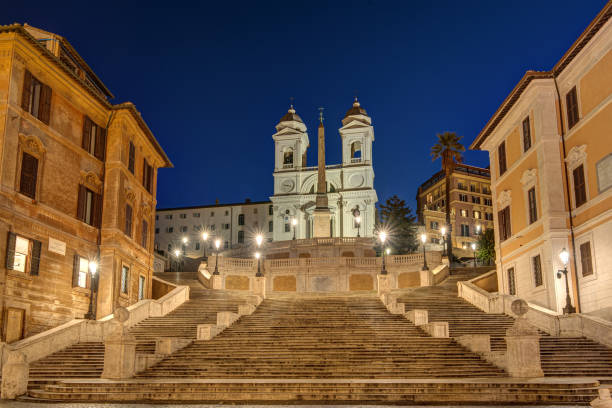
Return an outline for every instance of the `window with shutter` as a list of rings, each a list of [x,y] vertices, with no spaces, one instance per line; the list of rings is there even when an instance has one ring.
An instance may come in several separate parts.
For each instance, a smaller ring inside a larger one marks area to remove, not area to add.
[[[40,261],[42,246],[42,242],[35,240],[31,240],[31,250],[30,271],[30,275],[35,276],[39,275]]]
[[[15,254],[16,246],[16,238],[17,238],[16,234],[12,232],[8,232],[7,244],[6,257],[6,268],[10,270],[14,269]]]
[[[89,152],[91,152],[91,136],[93,124],[89,117],[85,116],[84,115],[83,124],[82,145],[83,149]]]
[[[531,145],[530,123],[529,117],[526,117],[522,123],[523,133],[523,144],[524,152],[528,151],[530,149]]]
[[[147,248],[148,234],[148,224],[146,220],[143,220],[142,223],[141,247]]]
[[[507,270],[508,284],[508,291],[510,295],[516,295],[516,291],[515,278],[514,268],[510,268]]]
[[[534,281],[535,287],[539,287],[543,284],[543,280],[541,262],[540,255],[536,255],[538,256],[532,257],[533,270],[534,274]]]
[[[106,143],[106,129],[96,126],[96,138],[95,149],[93,153],[95,157],[102,161],[106,160],[105,159]]]
[[[135,147],[134,145],[131,141],[129,144],[129,149],[128,166],[128,170],[133,174],[134,174],[135,160]]]
[[[592,257],[591,250],[590,242],[586,242],[580,245],[580,252],[582,272],[582,276],[584,277],[592,275],[593,273]]]
[[[131,237],[132,235],[132,207],[128,204],[126,204],[125,213],[125,228],[124,232],[127,236]]]
[[[498,212],[498,219],[499,229],[500,241],[503,241],[511,237],[511,231],[510,208],[509,206]]]
[[[506,172],[507,168],[506,161],[506,157],[505,142],[502,142],[498,147],[498,156],[499,170],[499,174],[500,176]]]
[[[48,125],[50,121],[51,107],[51,103],[52,91],[50,87],[41,83],[41,90],[40,105],[38,117],[39,120]]]
[[[568,122],[568,126],[570,129],[577,124],[579,120],[579,116],[577,96],[577,91],[575,86],[566,94],[566,103]]]
[[[82,185],[79,184],[77,210],[77,218],[89,225],[99,228],[101,223],[101,216],[102,204],[101,195],[95,193]]]
[[[584,168],[582,164],[573,170],[574,193],[575,195],[575,206],[578,207],[586,202],[586,186],[585,181]]]
[[[528,196],[529,216],[529,220],[530,224],[535,222],[536,220],[537,222],[537,209],[536,202],[535,187],[532,187],[532,188],[528,190]]]
[[[30,72],[27,69],[25,72],[23,85],[22,96],[22,101],[21,106],[24,111],[30,112],[31,101],[32,95],[32,86],[33,78]]]
[[[38,166],[38,159],[30,154],[24,152],[22,155],[21,171],[20,178],[20,193],[21,193],[35,200]]]

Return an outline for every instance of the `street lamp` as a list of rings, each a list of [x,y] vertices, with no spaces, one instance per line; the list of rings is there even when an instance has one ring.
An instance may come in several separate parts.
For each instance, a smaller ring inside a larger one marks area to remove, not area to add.
[[[221,240],[220,239],[216,239],[214,243],[215,245],[216,250],[215,257],[215,268],[213,274],[214,275],[219,275],[218,266],[218,261],[219,249],[221,244]]]
[[[426,250],[425,246],[427,238],[426,234],[424,233],[420,236],[423,247],[423,255],[424,261],[422,270],[424,271],[429,270],[426,260]]]
[[[177,261],[177,272],[179,271],[180,267],[180,260],[179,262],[180,253],[181,253],[179,249],[175,249],[174,252],[175,257],[177,258],[176,263]]]
[[[296,227],[298,222],[296,218],[294,217],[292,218],[293,234],[293,240],[296,240]]]
[[[256,275],[256,277],[262,277],[263,275],[260,268],[260,260],[261,254],[259,251],[263,242],[263,236],[260,234],[258,234],[255,239],[257,244],[258,250],[255,254],[256,257],[258,261],[258,267]]]
[[[575,313],[576,310],[572,303],[569,290],[568,273],[567,266],[569,259],[569,253],[564,247],[559,255],[560,259],[564,266],[564,270],[558,270],[557,274],[557,278],[560,280],[563,274],[565,276],[566,290],[566,304],[563,309],[563,313],[566,314]]]
[[[446,227],[442,226],[444,227],[441,227],[440,232],[442,237],[443,251],[445,255],[446,253]]]
[[[257,271],[256,276],[258,277],[263,276],[261,272],[260,265],[261,252],[257,252],[256,251],[255,256],[257,260]]]
[[[387,236],[386,232],[382,231],[380,232],[379,233],[379,238],[381,242],[383,249],[383,253],[382,266],[381,275],[385,275],[387,274],[385,260],[385,253],[384,246]]]
[[[95,261],[89,261],[89,270],[91,275],[90,282],[90,299],[88,312],[86,318],[90,320],[95,320],[95,314],[93,310],[94,286],[97,286],[96,275],[98,266]]]
[[[476,243],[472,243],[471,245],[471,249],[473,250],[474,269],[475,271],[476,269],[476,252],[475,254],[476,247]]]

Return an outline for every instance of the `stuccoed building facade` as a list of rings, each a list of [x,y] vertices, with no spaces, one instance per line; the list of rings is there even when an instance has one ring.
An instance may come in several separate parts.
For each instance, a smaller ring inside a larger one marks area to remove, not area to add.
[[[165,255],[171,263],[182,262],[184,257],[195,259],[206,257],[215,251],[213,244],[217,238],[221,241],[220,251],[230,254],[228,250],[246,248],[251,246],[256,235],[261,234],[265,241],[272,241],[273,235],[273,210],[271,201],[253,202],[247,199],[244,203],[204,205],[200,206],[158,209],[156,214],[155,243],[156,250],[160,253]],[[176,250],[180,251],[179,256],[174,255]],[[205,231],[208,237],[204,240]]]
[[[608,3],[572,46],[549,72],[528,71],[512,91],[472,144],[471,148],[487,150],[490,156],[496,233],[497,270],[500,292],[517,296],[560,313],[566,305],[566,287],[563,275],[558,280],[557,272],[565,267],[559,255],[565,247],[569,255],[568,269],[571,303],[580,311],[612,319],[612,192],[612,4]]]
[[[450,205],[452,230],[451,235],[453,248],[468,249],[467,256],[471,256],[472,252],[470,245],[478,240],[479,234],[493,227],[493,210],[490,183],[490,173],[488,169],[458,163],[451,175]],[[429,248],[442,250],[443,237],[440,229],[446,225],[446,184],[445,172],[441,170],[435,174],[418,188],[416,197],[418,223],[423,226],[429,240]],[[461,251],[454,255],[462,255]]]
[[[330,236],[335,237],[356,237],[358,234],[363,237],[370,237],[374,235],[376,194],[374,187],[374,174],[372,162],[372,144],[374,140],[374,131],[371,119],[356,99],[353,105],[342,120],[342,126],[339,131],[342,142],[342,164],[326,165],[326,174],[329,208],[331,215]],[[277,132],[272,136],[275,143],[274,194],[271,198],[274,208],[274,241],[291,240],[294,233],[293,219],[298,220],[294,230],[297,239],[313,238],[313,215],[317,190],[317,166],[308,167],[306,160],[309,143],[309,139],[306,126],[292,106],[286,115],[282,117],[276,127]],[[358,208],[361,220],[359,227],[355,220],[355,212]]]
[[[97,317],[108,315],[118,306],[127,306],[150,296],[153,261],[153,233],[157,169],[171,164],[133,104],[112,105],[107,99],[113,96],[64,37],[26,25],[0,26],[0,224],[0,316],[3,341],[12,342],[83,316],[88,312],[92,279],[90,263],[97,263]]]

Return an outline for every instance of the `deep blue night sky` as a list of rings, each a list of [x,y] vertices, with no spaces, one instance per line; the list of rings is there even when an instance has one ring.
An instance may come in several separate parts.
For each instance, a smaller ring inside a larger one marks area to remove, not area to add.
[[[375,188],[381,201],[396,193],[413,206],[417,186],[440,168],[440,162],[432,163],[428,153],[438,131],[455,130],[468,146],[527,69],[549,70],[607,2],[603,0],[534,0],[506,1],[350,1],[298,1],[130,2],[62,2],[22,1],[3,5],[0,24],[24,22],[65,36],[115,95],[114,103],[133,101],[176,167],[159,171],[158,207],[181,206],[242,201],[246,198],[265,201],[273,192],[273,128],[288,108],[289,98],[294,96],[296,110],[308,126],[310,139],[309,165],[316,165],[316,139],[317,107],[325,107],[328,164],[340,162],[340,122],[357,91],[361,104],[372,117],[375,133],[374,152]],[[465,162],[486,167],[489,160],[484,152],[468,152]]]

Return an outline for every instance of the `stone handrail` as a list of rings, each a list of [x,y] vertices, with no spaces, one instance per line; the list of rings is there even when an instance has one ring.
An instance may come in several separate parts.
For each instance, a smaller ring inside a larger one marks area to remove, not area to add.
[[[528,302],[529,309],[525,316],[532,325],[553,336],[568,337],[586,337],[612,348],[612,322],[607,321],[596,317],[582,314],[563,315],[538,305]],[[509,295],[487,292],[468,281],[458,282],[458,296],[466,300],[487,313],[501,313],[516,317],[511,308],[511,303],[519,297]]]
[[[1,351],[2,355],[1,362],[4,363],[10,352],[20,352],[24,354],[28,363],[38,360],[79,342],[103,342],[111,327],[111,322],[114,316],[112,314],[98,320],[74,319],[66,323],[51,329],[16,342],[11,344],[4,344]],[[162,316],[170,312],[189,299],[189,286],[179,286],[158,300],[146,299],[126,308],[130,311],[129,320],[125,323],[130,327],[149,317]]]

